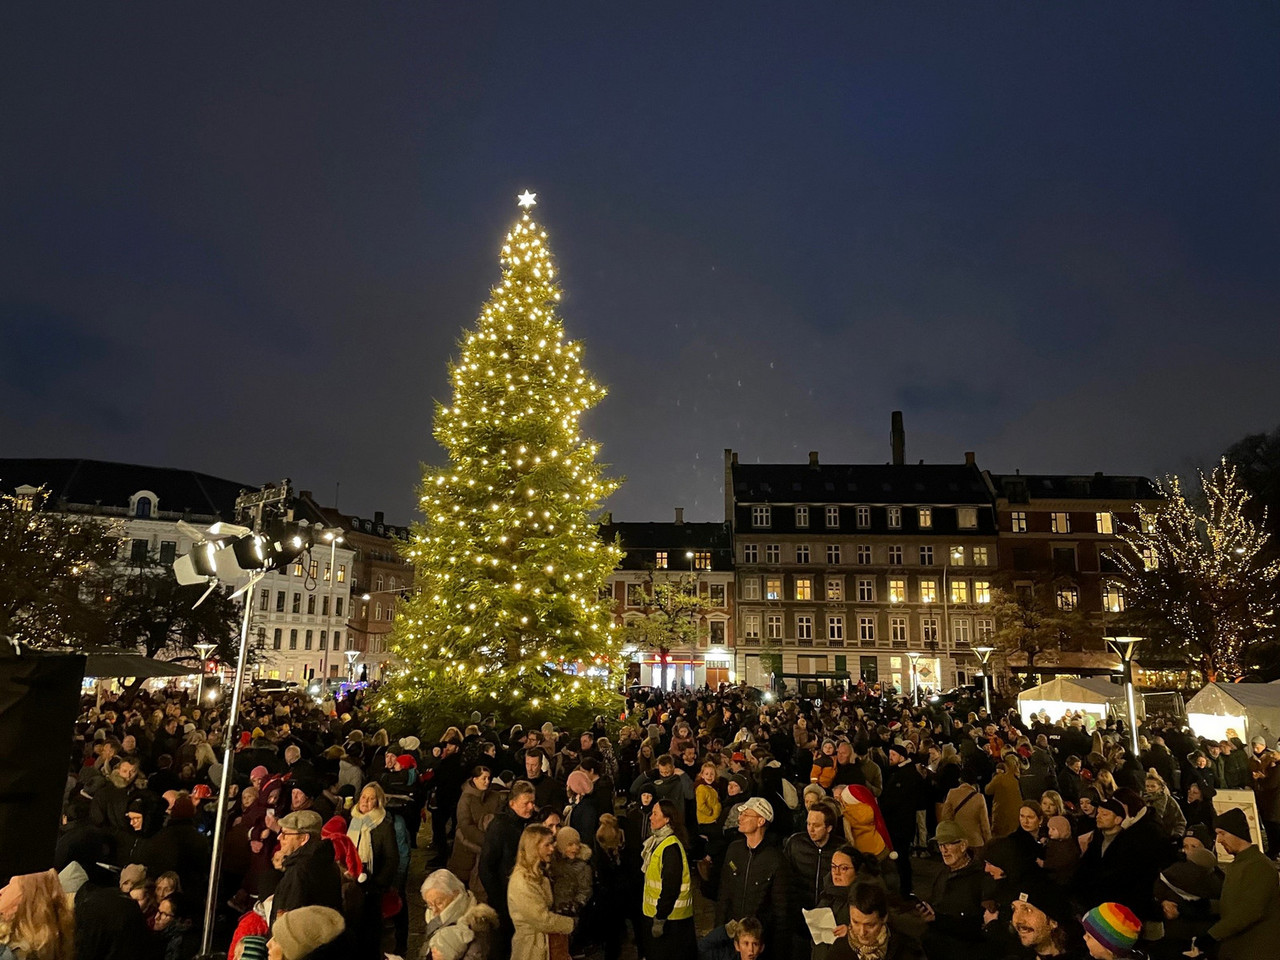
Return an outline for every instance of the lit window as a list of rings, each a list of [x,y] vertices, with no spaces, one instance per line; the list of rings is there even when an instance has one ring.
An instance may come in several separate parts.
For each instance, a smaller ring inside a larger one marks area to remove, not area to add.
[[[1141,557],[1144,569],[1147,571],[1153,571],[1158,569],[1159,563],[1157,552],[1153,547],[1148,546],[1141,549]]]
[[[313,580],[317,578],[319,567],[319,561],[315,559],[311,559],[308,566],[308,576]]]
[[[985,546],[976,546],[972,548],[973,554],[973,562],[975,566],[989,566],[989,548]]]
[[[795,526],[798,528],[807,528],[809,525],[809,506],[795,506]]]
[[[890,617],[891,642],[898,644],[905,644],[908,640],[908,632],[907,619],[904,617]]]
[[[299,560],[294,562],[293,567],[293,576],[300,577],[303,575],[303,565],[301,560]]]
[[[892,565],[903,565],[903,547],[900,545],[892,545],[888,547],[888,563]]]
[[[871,511],[869,506],[858,506],[856,509],[856,523],[858,528],[863,529],[869,528],[871,523]]]
[[[743,544],[743,562],[753,564],[758,562],[759,551],[757,544]]]
[[[798,544],[795,548],[795,559],[797,564],[809,564],[811,559],[810,550],[810,546],[807,544]]]
[[[668,555],[667,551],[656,551],[655,558],[655,569],[667,569],[668,565]]]
[[[338,564],[336,582],[341,583],[346,581],[346,564]]]
[[[888,581],[888,598],[890,603],[904,603],[907,599],[907,593],[906,580],[901,578],[893,578]]]
[[[812,616],[806,615],[798,615],[795,620],[796,624],[796,638],[800,641],[812,641],[813,637],[813,620]]]
[[[843,617],[839,616],[829,616],[827,619],[827,636],[830,641],[843,641],[844,637],[844,626]]]
[[[922,578],[920,581],[920,602],[928,604],[937,602],[937,580],[930,578]]]
[[[926,566],[933,565],[934,561],[934,550],[932,546],[921,546],[919,549],[919,564]]]
[[[826,599],[830,602],[843,602],[843,580],[836,578],[826,580]]]
[[[708,595],[709,601],[713,606],[720,607],[726,606],[726,585],[722,583],[711,583],[709,587]]]
[[[383,610],[381,601],[375,601],[374,608],[374,620],[381,620],[383,615]]]
[[[625,605],[629,607],[643,607],[646,601],[646,597],[643,584],[626,584]]]
[[[771,521],[771,508],[768,506],[752,506],[752,525],[756,528],[769,528]]]
[[[983,604],[991,602],[991,582],[987,580],[976,580],[973,582],[974,602],[976,603]]]
[[[780,544],[767,544],[765,547],[765,563],[774,564],[780,563]]]
[[[887,523],[889,528],[894,529],[899,529],[902,525],[902,511],[901,507],[887,507]]]
[[[1070,514],[1065,512],[1053,512],[1051,515],[1051,532],[1057,534],[1066,534],[1070,533]]]
[[[957,520],[959,529],[975,529],[977,526],[977,509],[973,507],[961,507],[957,509]]]
[[[827,528],[834,529],[839,527],[839,506],[827,506],[825,509],[825,524]]]
[[[961,604],[967,604],[969,601],[969,586],[967,581],[961,580],[952,580],[950,583],[950,599],[952,603]]]
[[[856,548],[856,560],[859,565],[868,565],[872,563],[872,553],[870,545],[858,545]]]
[[[953,642],[957,645],[961,645],[968,646],[971,642],[970,621],[966,618],[960,618],[952,621]]]
[[[1109,583],[1104,586],[1103,601],[1103,610],[1110,613],[1119,613],[1124,611],[1125,607],[1125,600],[1123,592],[1120,586],[1115,583]]]
[[[759,614],[749,613],[744,616],[744,637],[748,639],[759,639],[760,635],[761,619]]]
[[[859,617],[859,640],[863,643],[874,643],[875,639],[875,621],[873,617]]]
[[[766,600],[773,601],[777,601],[782,599],[782,577],[770,577],[766,579]]]
[[[833,565],[837,565],[841,564],[841,546],[838,544],[828,544],[826,548],[827,563]]]
[[[812,600],[812,579],[807,577],[796,577],[794,583],[795,595],[795,599],[799,601],[805,601]]]
[[[711,554],[708,550],[695,552],[694,561],[695,568],[701,570],[711,570]]]
[[[1074,587],[1064,587],[1057,590],[1057,604],[1058,608],[1064,611],[1073,611],[1078,605],[1079,599],[1078,590]]]
[[[869,578],[860,578],[857,582],[857,597],[859,602],[874,602],[875,598],[874,584],[874,580]]]
[[[1099,512],[1095,514],[1096,526],[1096,532],[1100,534],[1114,534],[1114,528],[1113,515],[1109,512]]]
[[[772,614],[767,616],[766,620],[767,638],[771,640],[778,640],[782,638],[783,628],[783,620],[782,615]]]
[[[918,524],[921,529],[927,529],[932,527],[932,507],[917,507],[918,519]]]
[[[1026,533],[1028,529],[1027,513],[1024,511],[1013,511],[1010,516],[1011,520],[1011,532],[1016,533]]]
[[[951,547],[949,551],[949,561],[952,566],[965,566],[965,551],[963,546],[956,545]]]
[[[758,600],[760,597],[760,581],[758,577],[746,577],[742,579],[743,597],[744,600]]]

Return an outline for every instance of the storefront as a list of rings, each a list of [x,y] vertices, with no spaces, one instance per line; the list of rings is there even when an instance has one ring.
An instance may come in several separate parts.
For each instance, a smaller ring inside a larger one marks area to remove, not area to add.
[[[705,684],[713,688],[722,683],[732,683],[736,681],[732,655],[728,653],[691,654],[686,652],[674,652],[668,655],[664,669],[661,658],[657,653],[646,651],[635,655],[639,669],[638,680],[641,685],[659,687],[665,690],[700,687]]]

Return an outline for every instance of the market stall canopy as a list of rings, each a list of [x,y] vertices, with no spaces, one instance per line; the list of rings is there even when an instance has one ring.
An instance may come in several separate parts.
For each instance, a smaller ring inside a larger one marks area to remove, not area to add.
[[[1031,715],[1044,710],[1054,722],[1068,712],[1079,712],[1099,720],[1106,719],[1111,704],[1120,705],[1124,702],[1124,686],[1113,683],[1107,677],[1058,677],[1048,682],[1022,691],[1018,696],[1019,712],[1024,719],[1030,722]]]
[[[171,661],[155,660],[135,653],[98,653],[90,652],[87,657],[85,672],[85,678],[128,677],[141,678],[176,677],[197,675],[201,673],[201,666],[199,662],[188,664]]]
[[[1246,744],[1253,735],[1263,735],[1272,745],[1280,731],[1280,685],[1256,683],[1209,683],[1186,704],[1188,723],[1198,736],[1221,740],[1237,735]]]

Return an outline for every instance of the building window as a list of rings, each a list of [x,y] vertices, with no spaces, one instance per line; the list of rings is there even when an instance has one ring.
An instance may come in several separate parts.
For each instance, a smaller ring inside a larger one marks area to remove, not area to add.
[[[957,520],[959,529],[974,529],[978,526],[977,517],[977,509],[973,507],[961,507],[957,509]]]
[[[296,614],[301,614],[301,603],[302,595],[298,592],[294,592],[292,598],[291,609],[291,613]]]
[[[1066,534],[1070,533],[1070,514],[1065,512],[1053,512],[1051,515],[1051,532],[1057,534]]]
[[[381,621],[383,617],[383,609],[380,601],[375,601],[374,608],[375,606],[374,619],[375,620]]]
[[[695,569],[702,570],[711,570],[711,553],[708,551],[696,551],[694,557],[694,563]]]
[[[856,524],[859,529],[866,529],[870,527],[871,523],[871,510],[869,506],[857,506],[855,512]]]
[[[825,509],[825,524],[828,529],[835,529],[839,528],[839,506],[827,506]]]
[[[920,583],[920,602],[926,604],[937,603],[937,580],[930,578],[921,578]]]
[[[782,599],[782,577],[768,577],[766,580],[766,591],[765,598],[769,601],[778,601]]]
[[[842,616],[829,616],[827,619],[827,636],[830,641],[839,642],[843,642],[844,638],[844,624]]]
[[[1105,584],[1103,595],[1103,611],[1111,613],[1119,613],[1125,610],[1125,600],[1123,592],[1119,584],[1113,582]]]
[[[1141,549],[1141,559],[1145,570],[1149,572],[1158,569],[1159,561],[1155,548],[1148,546]]]
[[[798,528],[807,528],[809,525],[809,506],[795,506],[795,526]]]
[[[810,547],[808,544],[797,544],[795,548],[795,560],[797,564],[808,564],[811,562]]]
[[[655,555],[655,569],[668,569],[668,555],[667,551],[657,551]]]
[[[139,566],[146,565],[148,560],[148,552],[149,542],[145,539],[132,539],[130,546],[130,563]]]
[[[975,566],[989,566],[989,549],[985,546],[976,546],[972,548],[973,554],[973,562]]]
[[[1013,511],[1010,516],[1011,520],[1011,533],[1026,533],[1028,529],[1027,514],[1025,511]]]
[[[335,601],[335,616],[339,617],[339,618],[343,616],[344,602],[344,597],[337,597]]]
[[[783,619],[781,615],[775,614],[769,614],[766,619],[767,638],[771,640],[778,640],[782,639],[783,627]]]
[[[298,629],[290,629],[289,648],[291,650],[296,650],[298,641]]]
[[[296,560],[292,566],[292,572],[294,577],[301,577],[303,573],[303,566],[301,560]]]
[[[907,595],[906,580],[901,578],[893,578],[888,581],[888,598],[890,603],[904,603],[907,599]]]
[[[710,643],[715,646],[723,646],[726,641],[726,626],[724,620],[712,620],[709,624],[709,635]]]
[[[875,621],[874,617],[867,616],[859,617],[859,642],[866,644],[871,644],[875,642]]]
[[[891,642],[895,644],[906,644],[908,640],[908,620],[904,617],[890,617]]]
[[[159,559],[160,564],[168,566],[173,564],[176,558],[177,543],[174,541],[161,541]]]
[[[280,650],[282,645],[282,628],[275,628],[273,631],[272,647],[276,650]]]
[[[1079,600],[1078,589],[1074,587],[1063,587],[1058,589],[1057,594],[1057,605],[1060,610],[1067,611],[1074,611],[1078,605]]]
[[[753,527],[760,529],[769,527],[771,523],[771,508],[768,506],[753,506],[751,513]]]
[[[872,563],[872,553],[870,545],[858,545],[856,548],[856,562],[860,565],[868,565]]]
[[[151,499],[147,497],[139,497],[135,504],[135,517],[145,519],[151,517],[153,504]]]
[[[952,621],[953,644],[957,645],[966,646],[970,645],[971,641],[970,621],[966,618],[960,618]]]
[[[285,612],[286,596],[285,591],[277,591],[275,608],[276,612],[281,613]]]
[[[800,601],[808,601],[813,599],[812,594],[812,579],[808,577],[797,577],[794,581],[795,600]]]
[[[741,582],[742,584],[742,596],[744,600],[758,600],[760,597],[760,578],[752,576],[743,578]]]
[[[890,529],[900,529],[902,525],[902,507],[892,506],[887,508],[887,524]]]
[[[308,565],[308,575],[310,579],[314,581],[317,577],[319,572],[319,561],[315,559],[311,559]]]
[[[931,566],[934,562],[934,550],[932,546],[919,546],[919,564],[925,566]]]
[[[767,544],[765,547],[765,562],[771,564],[776,564],[780,563],[780,544]]]
[[[268,588],[260,591],[259,609],[264,612],[269,609],[270,597],[270,592]]]
[[[346,564],[338,564],[336,582],[341,583],[345,582],[346,578]]]
[[[1072,573],[1076,571],[1076,551],[1074,547],[1053,547],[1052,552],[1052,561],[1054,572],[1063,573]]]
[[[329,602],[329,597],[327,594],[321,598],[321,615],[327,617],[329,614],[330,603]]]
[[[1109,535],[1114,533],[1114,526],[1113,515],[1109,512],[1098,512],[1095,517],[1096,521],[1096,532],[1100,534],[1105,534]]]
[[[837,565],[841,564],[841,546],[838,544],[827,544],[826,551],[827,563],[831,565]]]
[[[939,631],[939,622],[937,618],[933,617],[922,618],[922,641],[926,644],[932,646],[936,646],[938,641]]]
[[[838,578],[833,578],[826,581],[826,600],[829,602],[843,602],[843,581]]]
[[[991,582],[987,580],[975,580],[973,583],[974,603],[985,604],[991,602]]]
[[[796,638],[800,641],[813,641],[813,618],[809,615],[797,615],[795,619],[796,627]]]
[[[307,600],[307,615],[314,615],[316,611],[316,595],[313,593],[308,595]]]
[[[322,651],[326,649],[327,639],[327,631],[321,630],[319,633],[319,645],[318,649]]]
[[[324,566],[324,571],[323,578],[324,582],[329,582],[331,575],[331,566],[327,561]]]
[[[760,636],[761,619],[759,614],[753,613],[744,614],[744,638],[758,640]]]
[[[959,545],[955,545],[950,548],[949,553],[950,564],[954,566],[965,566],[965,551],[963,546]]]
[[[875,598],[874,584],[874,580],[869,578],[860,578],[857,582],[857,596],[858,602],[874,602]]]
[[[717,607],[722,607],[726,606],[726,585],[721,583],[713,583],[709,585],[708,597],[711,604]]]
[[[950,602],[958,604],[967,604],[969,601],[969,585],[967,581],[961,580],[952,580],[950,583]]]
[[[625,605],[628,607],[643,607],[646,601],[646,597],[643,584],[626,584]],[[380,605],[377,613],[380,613]]]
[[[748,544],[743,544],[743,563],[754,564],[758,562],[759,553],[757,544],[752,543]]]
[[[888,548],[888,563],[891,565],[903,565],[903,547],[900,545],[890,545]]]
[[[918,526],[922,529],[927,529],[932,527],[932,507],[917,507],[918,519]]]
[[[994,619],[980,618],[975,623],[977,639],[984,644],[990,640],[994,632]]]
[[[311,650],[313,646],[313,630],[305,630],[304,647],[305,650]]]

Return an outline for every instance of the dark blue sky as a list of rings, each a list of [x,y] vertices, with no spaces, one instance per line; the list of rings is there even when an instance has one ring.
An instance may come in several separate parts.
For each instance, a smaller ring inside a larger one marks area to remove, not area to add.
[[[254,483],[285,475],[327,499],[341,480],[341,508],[410,520],[420,461],[440,459],[431,437],[431,399],[447,397],[446,361],[498,275],[497,251],[523,188],[535,189],[566,289],[563,320],[611,395],[586,421],[626,484],[608,504],[619,519],[663,518],[677,504],[693,519],[720,518],[723,447],[751,460],[885,461],[890,410],[905,410],[908,458],[959,462],[967,449],[994,470],[1164,473],[1213,456],[1240,435],[1280,424],[1280,14],[1274,4],[494,4],[233,4],[212,13],[185,5],[6,9],[0,18],[0,442],[5,456],[83,456],[189,467]]]

